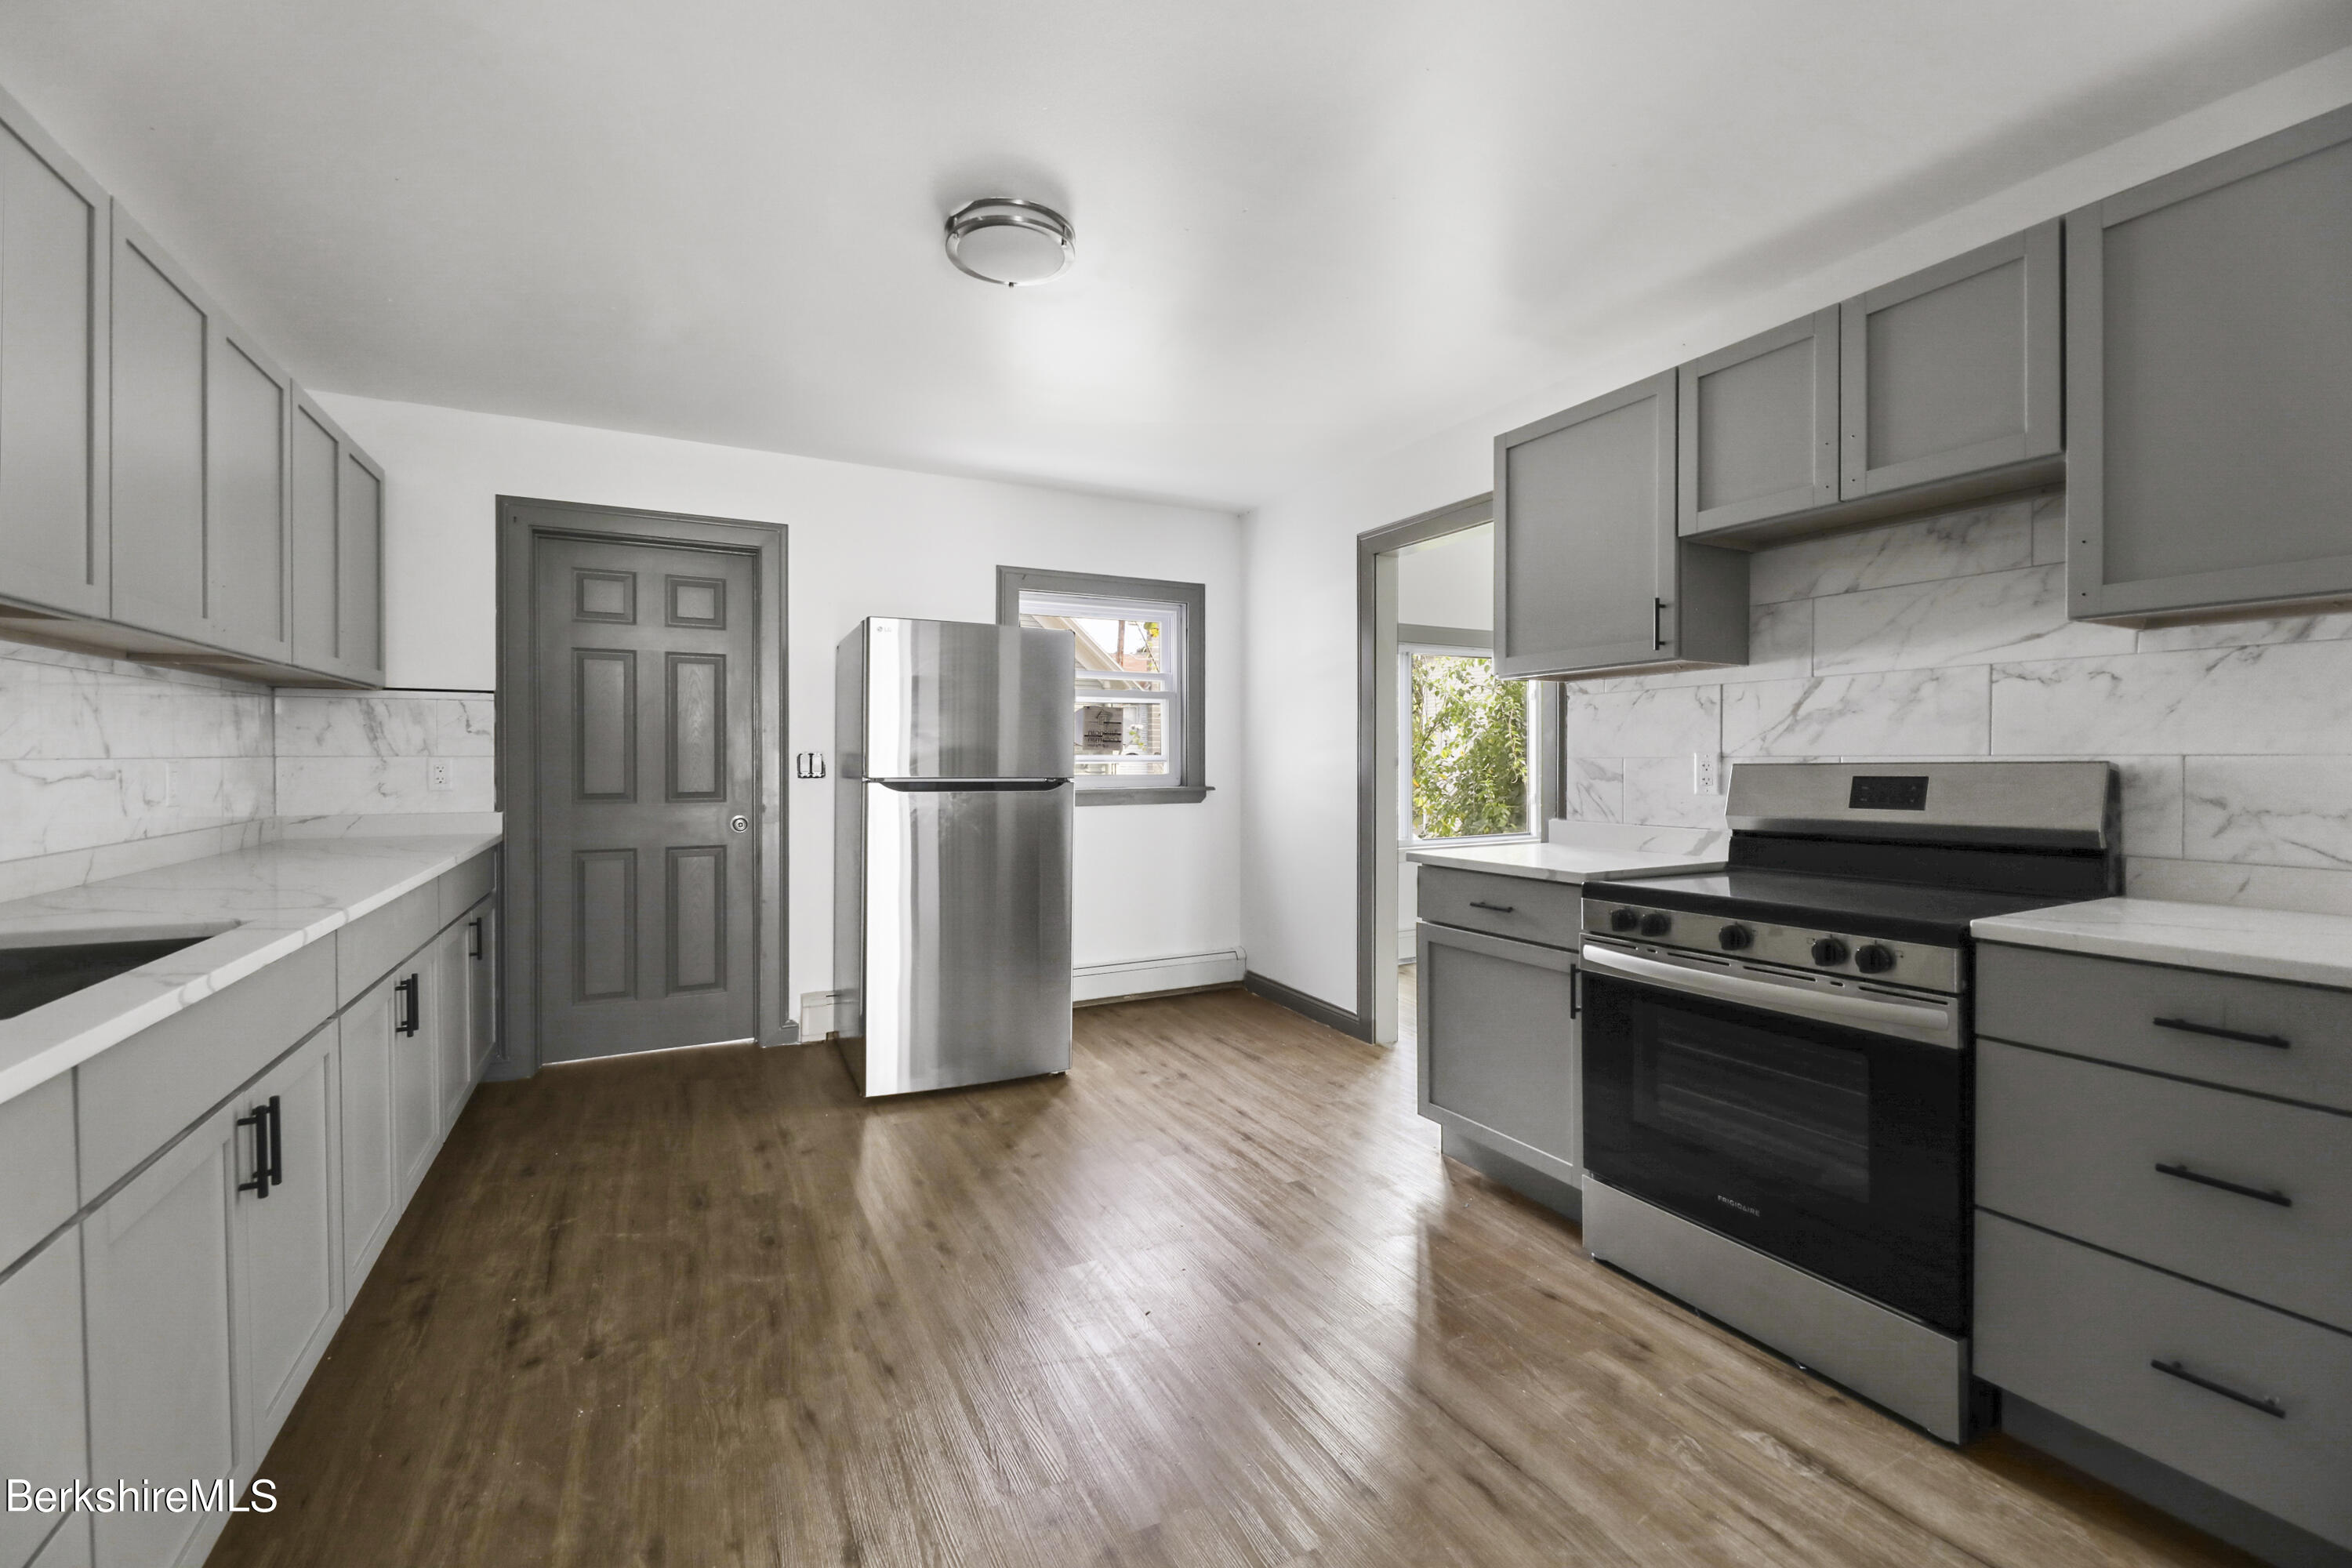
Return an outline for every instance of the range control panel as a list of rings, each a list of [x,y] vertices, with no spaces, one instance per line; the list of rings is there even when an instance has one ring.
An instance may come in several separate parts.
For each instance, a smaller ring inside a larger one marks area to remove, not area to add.
[[[1744,961],[1780,964],[1797,969],[1853,975],[1923,989],[1957,994],[1961,988],[1960,955],[1957,949],[1935,944],[1909,943],[1807,927],[1779,925],[1719,915],[1587,898],[1582,900],[1582,927],[1586,931],[1624,939],[1634,938],[1694,952],[1735,955]]]

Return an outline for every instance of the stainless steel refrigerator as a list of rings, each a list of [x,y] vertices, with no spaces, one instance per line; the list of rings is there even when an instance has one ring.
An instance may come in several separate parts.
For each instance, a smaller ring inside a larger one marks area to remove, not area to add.
[[[1068,1070],[1071,1045],[1071,931],[1075,648],[1071,633],[981,624],[871,617],[841,642],[836,655],[835,1013],[843,1056],[862,1091],[870,1098]]]

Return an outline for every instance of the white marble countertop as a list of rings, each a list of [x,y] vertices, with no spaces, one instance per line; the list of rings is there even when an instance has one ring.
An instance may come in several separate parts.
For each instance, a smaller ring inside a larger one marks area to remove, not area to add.
[[[1721,856],[1699,857],[1535,842],[1420,848],[1409,850],[1405,858],[1414,863],[1567,883],[1577,883],[1720,869],[1725,863]]]
[[[217,931],[187,948],[0,1023],[0,1101],[5,1101],[455,868],[500,840],[499,832],[478,830],[447,833],[283,839],[238,852],[192,860],[0,904],[0,947],[54,944],[65,941],[128,941],[205,929]]]
[[[2327,986],[2352,988],[2352,917],[2230,905],[2180,902],[2135,898],[2114,898],[1975,921],[1971,928],[1978,940],[2039,947]]]

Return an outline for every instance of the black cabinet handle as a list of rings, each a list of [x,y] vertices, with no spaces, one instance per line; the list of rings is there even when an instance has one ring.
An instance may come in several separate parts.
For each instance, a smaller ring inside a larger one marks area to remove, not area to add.
[[[478,960],[484,956],[483,939],[483,918],[477,917],[467,922],[471,932],[467,957]]]
[[[2276,1418],[2284,1419],[2287,1411],[2273,1400],[2249,1395],[2189,1371],[2179,1361],[2169,1362],[2158,1359],[2148,1363],[2153,1369],[2206,1391],[2221,1396]]]
[[[2240,1031],[2175,1017],[2157,1017],[2152,1021],[2156,1026],[2191,1034],[2282,1049],[2291,1048],[2291,1042],[2285,1037],[2277,1035]]]
[[[236,1192],[252,1192],[259,1198],[267,1199],[276,1178],[273,1132],[278,1107],[278,1097],[273,1096],[268,1103],[236,1119],[235,1126],[241,1128],[249,1126],[254,1130],[253,1175],[250,1180],[238,1182]]]
[[[283,1141],[280,1097],[273,1093],[267,1105],[269,1136],[268,1179],[271,1186],[282,1184],[284,1180],[282,1170]]]
[[[1581,1008],[1581,999],[1580,993],[1583,972],[1580,965],[1572,965],[1570,972],[1570,1020],[1580,1018]]]
[[[420,1027],[419,975],[412,973],[395,984],[394,991],[403,1000],[404,1007],[395,1024],[395,1032],[404,1036],[415,1036]]]
[[[1478,909],[1505,913],[1515,912],[1515,906],[1489,902],[1482,900],[1472,900],[1469,907]]]
[[[1667,604],[1663,598],[1654,598],[1654,651],[1662,651],[1664,647],[1663,615]]]
[[[2293,1200],[2280,1190],[2252,1187],[2196,1172],[2181,1163],[2158,1163],[2153,1168],[2160,1173],[2284,1207],[2293,1207]]]

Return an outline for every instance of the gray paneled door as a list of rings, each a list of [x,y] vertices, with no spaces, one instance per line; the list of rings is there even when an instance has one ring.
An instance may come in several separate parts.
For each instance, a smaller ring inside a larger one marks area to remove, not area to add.
[[[558,1061],[754,1037],[756,879],[758,573],[751,552],[542,535],[534,552],[537,858],[536,965],[541,1060]]]

